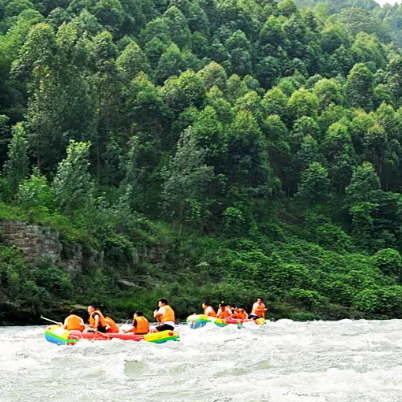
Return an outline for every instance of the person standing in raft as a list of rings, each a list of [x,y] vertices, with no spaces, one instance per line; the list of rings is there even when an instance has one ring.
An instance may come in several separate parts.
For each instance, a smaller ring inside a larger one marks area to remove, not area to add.
[[[202,307],[204,311],[204,315],[211,317],[217,317],[217,315],[215,311],[212,306],[209,305],[209,303],[205,302],[202,305]]]
[[[253,305],[251,315],[250,313],[249,318],[256,319],[261,318],[261,317],[265,318],[267,309],[266,309],[265,305],[262,300],[262,298],[258,298],[256,302]]]
[[[87,310],[89,315],[89,324],[91,328],[89,331],[96,331],[104,333],[108,332],[107,331],[110,327],[104,317],[100,310],[96,309],[93,305],[89,305]]]
[[[85,327],[85,326],[84,322],[82,318],[76,315],[74,310],[71,310],[68,317],[66,318],[62,327],[63,328],[70,331],[73,330],[84,331]]]
[[[132,332],[137,335],[141,335],[148,334],[149,332],[149,322],[141,311],[137,311],[134,313],[133,320],[133,326],[131,329],[125,330],[123,328],[122,332],[125,333]]]
[[[169,305],[167,299],[163,298],[158,301],[159,310],[154,310],[154,316],[161,324],[155,328],[151,330],[151,333],[159,332],[169,330],[174,330],[175,322],[175,314],[173,309]]]

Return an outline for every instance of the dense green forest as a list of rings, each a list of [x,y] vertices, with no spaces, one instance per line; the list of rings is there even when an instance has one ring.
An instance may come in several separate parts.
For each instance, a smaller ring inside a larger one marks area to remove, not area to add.
[[[271,318],[320,319],[402,317],[402,51],[402,5],[380,7],[372,1],[300,1],[247,0],[0,0],[0,220],[20,220],[51,227],[60,232],[65,254],[80,245],[86,254],[102,253],[99,263],[75,273],[67,272],[46,256],[33,268],[18,248],[0,238],[0,324],[37,322],[40,313],[61,317],[73,304],[96,303],[117,319],[129,318],[137,307],[149,314],[159,297],[167,297],[182,319],[199,308],[204,298],[214,304],[222,300],[248,309],[258,296],[265,297]]]

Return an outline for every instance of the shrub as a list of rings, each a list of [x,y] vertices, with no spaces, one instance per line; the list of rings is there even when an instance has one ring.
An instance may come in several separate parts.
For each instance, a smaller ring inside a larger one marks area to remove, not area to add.
[[[319,306],[325,303],[328,300],[319,293],[320,292],[310,290],[298,289],[297,288],[291,290],[287,295],[287,300],[297,305],[310,308]]]

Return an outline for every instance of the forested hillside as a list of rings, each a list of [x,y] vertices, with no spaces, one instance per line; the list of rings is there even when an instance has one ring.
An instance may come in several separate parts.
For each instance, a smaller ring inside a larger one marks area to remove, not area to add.
[[[47,257],[31,268],[21,252],[3,239],[0,243],[0,323],[35,321],[40,313],[64,314],[73,303],[97,303],[117,318],[129,317],[137,307],[152,312],[158,297],[168,297],[180,317],[199,310],[203,298],[249,307],[258,295],[266,298],[270,317],[299,319],[359,317],[402,317],[402,145],[402,105],[401,6],[380,8],[373,1],[342,2],[300,1],[300,8],[291,0],[278,3],[272,0],[42,0],[0,0],[0,220],[22,220],[59,230],[66,253],[78,245],[103,256],[98,265],[69,274]],[[151,258],[144,250],[157,247],[159,256]],[[121,278],[136,285],[125,287]]]

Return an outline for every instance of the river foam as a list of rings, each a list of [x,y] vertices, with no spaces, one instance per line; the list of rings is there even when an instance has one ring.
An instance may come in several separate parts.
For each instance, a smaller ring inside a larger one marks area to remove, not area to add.
[[[178,328],[181,336],[180,342],[170,342],[160,345],[143,342],[126,342],[118,340],[99,342],[81,341],[73,347],[53,345],[44,339],[44,327],[0,327],[0,402],[37,402],[41,401],[74,402],[108,401],[197,402],[402,402],[402,344],[401,333],[402,321],[352,321],[299,323],[287,320],[281,320],[264,326],[249,325],[239,330],[235,325],[221,328],[209,323],[205,328],[193,330],[181,324]]]

